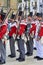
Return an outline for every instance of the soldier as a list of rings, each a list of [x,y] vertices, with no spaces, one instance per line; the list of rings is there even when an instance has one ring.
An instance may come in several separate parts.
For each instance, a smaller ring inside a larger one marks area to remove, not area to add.
[[[33,27],[31,27],[32,19],[32,13],[31,11],[28,17],[28,21],[26,22],[28,22],[27,26],[27,30],[28,32],[26,45],[27,47],[27,51],[26,55],[28,56],[32,56],[33,54],[33,39],[32,34],[33,36],[32,30],[33,32]]]
[[[5,17],[4,18],[3,19],[3,14],[4,14],[4,16],[6,15],[3,13],[1,17],[0,15],[1,19],[0,17],[0,53],[1,55],[0,60],[0,64],[5,64],[6,62],[6,49],[5,40],[5,36],[7,29],[7,25],[5,21],[3,21]]]
[[[25,30],[26,27],[26,24],[23,19],[21,21],[19,25],[18,36],[18,46],[20,53],[19,58],[15,59],[18,60],[20,62],[25,61],[25,54],[24,41],[24,37],[23,39]],[[21,16],[20,17],[22,18],[22,12],[21,14],[20,12]]]
[[[38,20],[37,19],[37,14],[39,13],[35,14],[33,18],[34,20],[34,40],[33,38],[34,44],[34,50],[38,50],[36,48],[36,40],[35,39],[36,35],[35,37],[36,32],[36,28]]]
[[[10,25],[9,32],[9,36],[10,48],[11,54],[7,56],[12,58],[16,57],[15,48],[15,41],[17,28],[17,24],[15,20],[16,19],[14,14],[12,14],[10,21],[11,22]]]
[[[43,22],[41,22],[42,21],[42,17],[40,13],[38,19],[40,21],[40,27],[39,28],[38,35],[36,41],[37,52],[37,56],[33,57],[38,60],[43,60]]]
[[[34,16],[35,26],[35,33],[34,42],[34,46],[37,50],[36,45],[36,39],[38,34],[37,31],[38,33],[38,29],[40,25],[39,21],[40,22],[39,18],[40,19],[39,15],[40,17],[40,14],[38,13]]]

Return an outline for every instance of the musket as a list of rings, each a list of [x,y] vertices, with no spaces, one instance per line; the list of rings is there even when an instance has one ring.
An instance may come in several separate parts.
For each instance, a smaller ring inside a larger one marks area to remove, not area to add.
[[[20,25],[20,23],[19,21],[19,25],[18,25],[16,34],[17,35],[13,34],[13,38],[16,39],[17,39],[18,34],[18,30]],[[17,10],[17,12],[14,18],[14,22],[18,14],[19,10]],[[17,20],[16,23],[18,23]]]
[[[18,13],[18,9],[17,12],[13,19],[12,21],[17,21],[14,19],[16,19],[15,16],[16,17]],[[12,13],[10,17],[10,21],[11,21],[11,17],[14,12],[13,10]],[[11,35],[14,37],[12,38],[15,38],[15,34]],[[16,23],[17,23],[18,22],[16,22]]]

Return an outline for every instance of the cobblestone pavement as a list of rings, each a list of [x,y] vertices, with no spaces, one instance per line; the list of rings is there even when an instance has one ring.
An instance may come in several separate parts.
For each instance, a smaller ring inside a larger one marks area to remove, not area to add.
[[[20,53],[16,52],[16,58],[14,58],[13,59],[8,57],[8,56],[10,53],[9,41],[8,40],[6,44],[7,56],[7,60],[6,64],[3,65],[43,65],[43,60],[39,61],[35,59],[34,58],[35,54],[36,56],[36,51],[34,51],[33,56],[29,57],[26,56],[26,60],[24,62],[20,62],[16,61],[16,59],[17,57],[18,59],[19,54]],[[16,46],[16,50],[17,50],[17,45],[14,46]],[[26,47],[25,46],[25,48],[26,48]]]

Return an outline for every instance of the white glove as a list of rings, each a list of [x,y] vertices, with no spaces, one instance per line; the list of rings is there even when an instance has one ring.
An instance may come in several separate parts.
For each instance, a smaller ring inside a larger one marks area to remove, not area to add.
[[[28,37],[28,42],[30,39],[28,35]]]
[[[20,39],[18,34],[17,39]]]
[[[15,41],[16,35],[17,34],[13,34],[13,37]]]
[[[22,34],[21,38],[24,40],[25,38],[25,34]]]
[[[43,44],[43,35],[40,40],[41,44]]]

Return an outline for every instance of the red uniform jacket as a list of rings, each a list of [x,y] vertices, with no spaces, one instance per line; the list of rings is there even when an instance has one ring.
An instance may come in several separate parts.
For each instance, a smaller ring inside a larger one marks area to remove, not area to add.
[[[38,36],[41,36],[39,37],[43,36],[43,23],[41,23],[40,30]]]
[[[35,35],[36,30],[36,26],[35,22],[32,22],[31,25],[30,33],[32,33],[33,30]]]
[[[2,25],[0,28],[0,39],[2,39],[5,34],[7,30],[7,25]]]
[[[20,24],[20,29],[19,27],[18,35],[22,35],[25,31],[26,28],[26,24],[23,20]]]
[[[11,28],[9,32],[9,36],[13,36],[11,35],[16,34],[17,30],[17,28],[16,23],[14,23]]]

